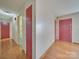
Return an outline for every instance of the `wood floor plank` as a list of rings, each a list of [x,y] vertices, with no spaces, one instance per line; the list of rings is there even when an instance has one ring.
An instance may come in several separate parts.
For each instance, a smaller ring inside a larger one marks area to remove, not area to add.
[[[79,45],[78,44],[74,44],[67,42],[61,41],[57,41],[53,44],[52,45],[45,53],[40,59],[79,59]]]
[[[10,41],[11,40],[7,40],[5,41],[0,41],[0,59],[26,59],[26,56],[22,48],[20,48],[20,46],[16,44],[16,42],[14,40]]]

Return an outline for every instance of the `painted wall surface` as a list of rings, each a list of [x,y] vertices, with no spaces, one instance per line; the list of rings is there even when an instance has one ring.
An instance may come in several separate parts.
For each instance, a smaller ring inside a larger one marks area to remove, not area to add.
[[[15,40],[16,43],[19,44],[18,37],[17,39],[18,35],[18,29],[16,20],[14,18],[12,20],[14,21],[11,22],[12,32],[12,39]]]
[[[28,0],[28,2],[25,2],[26,4],[24,4],[25,6],[22,6],[22,8],[18,11],[19,13],[18,14],[23,17],[23,40],[22,40],[22,47],[25,51],[26,52],[26,14],[25,14],[26,13],[26,10],[25,10],[29,6],[29,4],[33,4],[34,1],[31,0]],[[18,36],[19,34],[18,34],[18,27],[17,27],[18,25],[17,21],[14,20],[14,18],[13,18],[13,21],[11,22],[12,25],[11,26],[12,27],[12,39],[14,39],[17,42],[17,44],[19,44]],[[34,40],[33,40],[34,42],[33,42],[33,48],[35,46],[35,37]],[[36,20],[34,19],[34,15],[33,15],[33,20]],[[34,52],[35,48],[33,50],[34,53],[36,53]],[[33,10],[33,14],[34,14],[34,10]],[[33,24],[34,24],[34,21],[33,21]],[[34,7],[34,4],[33,7]],[[35,59],[35,56],[34,59]],[[15,35],[15,34],[17,34]],[[33,9],[34,9],[34,8]],[[34,26],[34,25],[33,26]],[[34,28],[35,29],[35,28]]]
[[[52,5],[50,6],[52,8],[54,9],[54,12],[56,12],[57,16],[65,15],[65,14],[70,14],[70,13],[79,12],[79,8],[78,9],[79,1],[78,0],[49,0],[50,1],[50,5]],[[47,4],[47,5],[49,5]],[[52,7],[51,6],[52,6]],[[53,7],[54,6],[54,7]]]
[[[21,17],[20,15],[16,17],[16,21],[14,17],[12,23],[11,21],[12,33],[12,40],[13,38],[16,42],[16,43],[20,45],[22,49],[23,48],[25,51],[26,54],[26,18],[22,15]],[[23,32],[21,32],[23,36],[21,40],[20,39],[20,30]],[[21,25],[20,23],[20,19],[21,20],[23,21]],[[19,24],[20,25],[22,26],[21,30],[20,28]],[[25,13],[25,10],[24,11]]]
[[[26,20],[23,16],[23,25],[22,23],[23,27],[23,38],[22,43],[22,47],[25,51],[26,54],[26,24],[25,26],[26,22]]]
[[[67,15],[66,15],[59,17],[59,19],[72,18],[72,42],[74,42],[79,43],[79,26],[78,28],[79,22],[79,13],[75,13]]]
[[[51,5],[50,1],[46,0],[36,0],[36,59],[39,59],[41,55],[42,56],[44,52],[45,54],[45,52],[50,46],[54,41],[55,39],[55,13],[53,12],[53,8],[52,10],[53,6],[52,7],[51,9]]]
[[[25,18],[22,17],[24,16],[17,16],[15,21],[14,17],[13,20],[11,23],[11,30],[12,28],[11,33],[11,37],[14,41],[15,40],[16,43],[20,45],[20,47],[24,49],[24,50],[26,54],[26,35],[25,37],[26,33],[25,34],[26,30],[26,24],[25,26],[26,22]],[[21,25],[22,28],[20,29],[20,25],[19,27],[20,23],[19,24],[20,20],[22,20],[23,21]],[[21,30],[22,36],[22,38],[20,38],[20,30]]]

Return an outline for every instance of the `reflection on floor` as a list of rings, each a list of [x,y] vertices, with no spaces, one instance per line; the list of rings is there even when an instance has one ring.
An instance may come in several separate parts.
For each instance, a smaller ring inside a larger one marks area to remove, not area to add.
[[[52,45],[46,52],[40,59],[79,59],[79,45],[78,44],[74,44],[66,42],[61,41],[57,41],[53,44]]]
[[[25,53],[24,53],[23,49],[19,47],[19,44],[18,46],[14,40],[10,40],[6,39],[8,40],[6,40],[1,41],[0,39],[0,59],[26,59]]]

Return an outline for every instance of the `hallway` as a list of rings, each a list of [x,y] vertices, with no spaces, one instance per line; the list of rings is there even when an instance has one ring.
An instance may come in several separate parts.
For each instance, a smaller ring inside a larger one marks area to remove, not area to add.
[[[2,39],[4,40],[0,40],[0,59],[26,59],[26,56],[24,50],[21,48],[20,47],[17,43],[16,45],[16,42],[14,40],[10,39]]]
[[[79,0],[0,0],[0,59],[79,59],[79,25]],[[67,41],[69,42],[64,42]],[[78,44],[73,44],[76,43]],[[63,41],[60,41],[61,40]]]
[[[35,29],[31,27],[34,26],[33,23],[35,17],[34,16],[34,12],[35,4],[34,6],[35,1],[31,0],[0,0],[0,59],[33,59],[31,58],[35,59],[35,51],[36,47],[35,49],[35,44],[34,44],[35,42],[33,38],[32,37],[35,32],[33,34],[32,31],[33,30]]]

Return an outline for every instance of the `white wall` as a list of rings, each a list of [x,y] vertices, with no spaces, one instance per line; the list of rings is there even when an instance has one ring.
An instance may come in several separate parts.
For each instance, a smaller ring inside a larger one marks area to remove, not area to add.
[[[35,20],[36,22],[35,18],[36,14],[35,16],[35,1],[33,0],[28,0],[28,2],[26,2],[25,6],[23,6],[19,12],[19,15],[23,16],[23,34],[22,47],[25,51],[26,53],[26,8],[30,7],[28,6],[32,4],[32,9],[33,7],[32,12],[33,17],[32,15],[32,22],[33,20],[32,25],[32,58],[35,59],[36,57],[36,35],[35,37],[36,31],[35,32],[36,27],[35,22],[36,24]],[[16,24],[14,22],[13,25],[13,38],[17,37],[14,35],[16,32],[14,31],[16,31],[14,27]],[[19,42],[16,38],[15,40],[19,45]]]
[[[17,38],[18,29],[17,26],[17,22],[13,19],[15,18],[11,19],[14,21],[11,22],[12,28],[12,39],[15,40],[16,43],[19,44],[19,40]]]
[[[26,0],[24,5],[22,5],[22,6],[18,12],[18,15],[23,17],[23,39],[22,43],[24,43],[22,45],[24,50],[26,50],[26,12],[25,8],[31,3],[32,3],[32,0],[28,0],[26,3]],[[17,32],[18,32],[17,25],[17,21],[15,21],[14,22],[14,18],[12,19],[13,21],[11,22],[12,24],[12,37],[19,45],[19,40],[18,40],[16,35],[18,35]],[[17,16],[16,15],[16,17],[17,17]],[[19,19],[18,18],[18,20],[19,20]]]
[[[26,20],[27,19],[23,18],[23,37],[22,46],[25,51],[26,54]]]
[[[75,13],[67,15],[62,16],[58,19],[68,18],[72,18],[72,42],[74,42],[79,43],[79,25],[78,27],[79,23],[79,12]]]
[[[52,1],[46,0],[36,0],[36,59],[39,59],[41,55],[42,56],[44,52],[45,54],[45,52],[50,46],[54,41],[55,39],[54,34],[55,36],[55,29],[54,31],[55,27],[55,17],[56,19],[55,14],[52,6],[52,9],[51,6],[50,2]]]
[[[55,37],[54,36],[55,32],[54,34],[55,30],[53,29],[55,29],[54,24],[55,26],[54,22],[56,15],[62,15],[70,13],[75,12],[79,10],[78,5],[79,3],[77,1],[79,0],[74,1],[68,0],[36,0],[36,15],[34,17],[36,16],[36,53],[36,59],[40,59],[39,58],[47,49],[51,44],[52,43],[53,43]],[[27,7],[27,5],[31,2],[33,1],[29,0],[29,2],[27,2],[25,7],[21,8],[22,9],[20,14],[23,14],[24,9],[23,8]],[[33,40],[33,44],[34,42],[35,40]],[[32,20],[34,21],[34,19]],[[35,23],[35,22],[32,22],[34,23]],[[75,7],[76,6],[78,7]],[[75,26],[74,27],[75,29]]]

